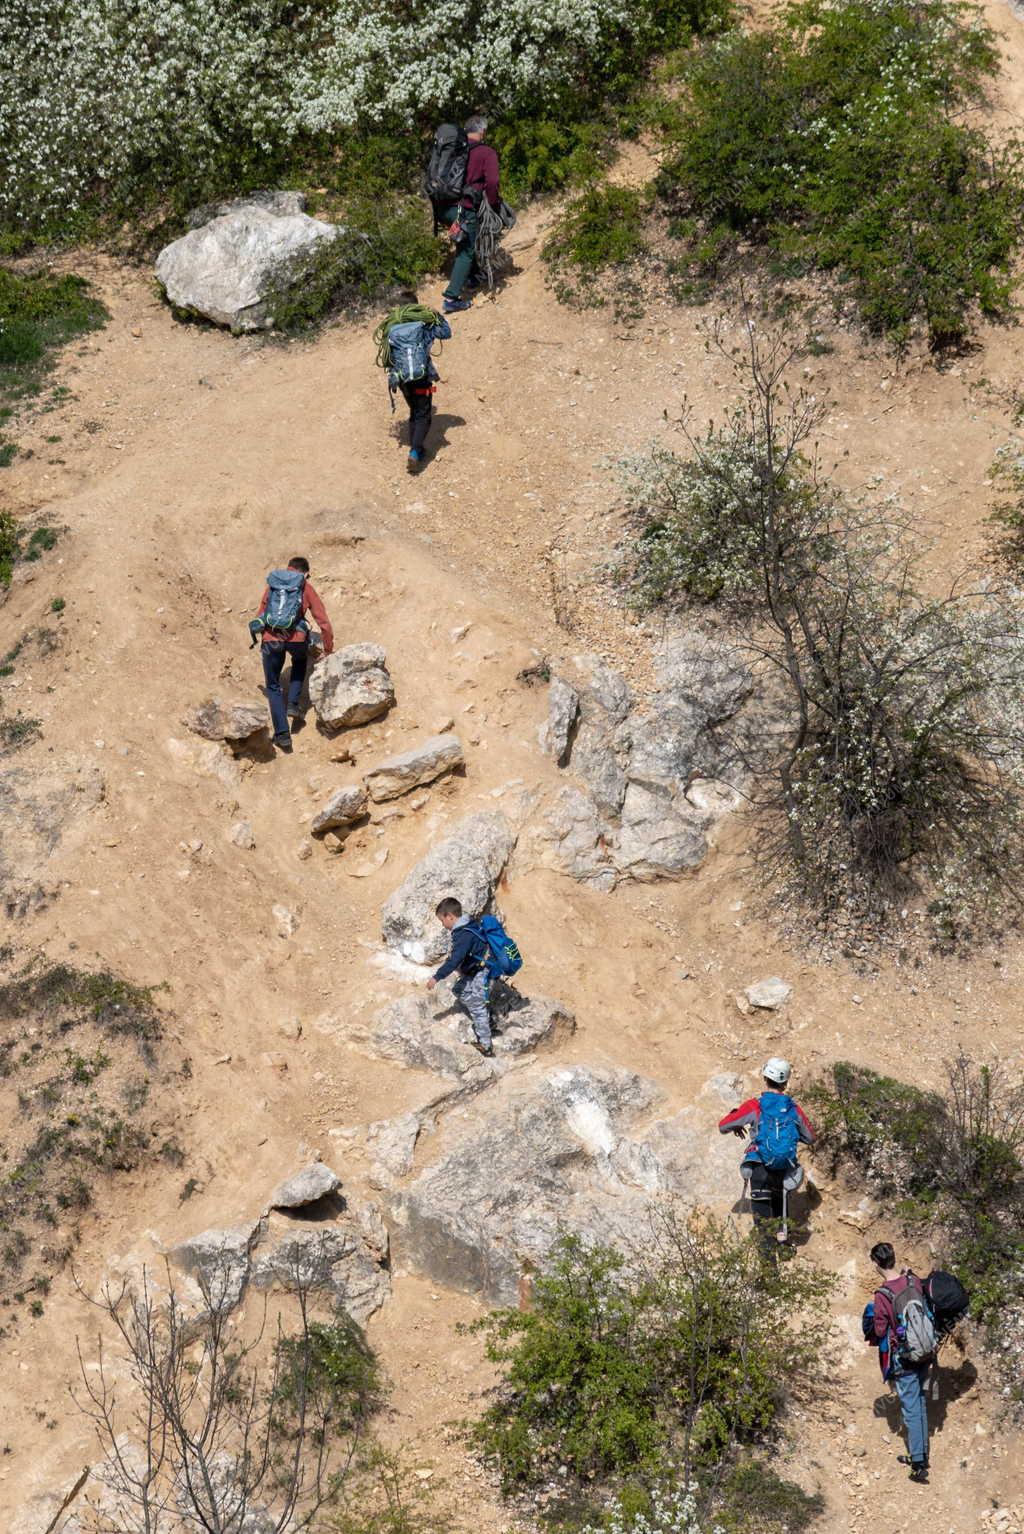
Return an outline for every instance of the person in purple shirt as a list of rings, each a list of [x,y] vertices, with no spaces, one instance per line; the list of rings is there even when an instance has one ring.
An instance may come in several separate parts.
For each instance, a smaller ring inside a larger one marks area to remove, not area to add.
[[[462,198],[441,210],[441,217],[451,229],[458,228],[455,257],[450,278],[443,296],[443,309],[446,314],[467,309],[471,306],[472,299],[462,297],[463,288],[475,286],[475,250],[479,223],[477,210],[484,197],[492,208],[498,209],[501,201],[499,159],[493,148],[484,142],[488,124],[482,116],[471,116],[464,125],[470,147],[467,172]]]

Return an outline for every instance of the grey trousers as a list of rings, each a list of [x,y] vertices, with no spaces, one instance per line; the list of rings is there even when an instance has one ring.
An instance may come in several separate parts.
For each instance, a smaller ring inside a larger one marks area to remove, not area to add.
[[[476,1039],[485,1048],[489,1047],[492,1041],[490,1020],[489,983],[486,971],[482,969],[473,976],[459,976],[452,986],[453,995],[469,1016]]]

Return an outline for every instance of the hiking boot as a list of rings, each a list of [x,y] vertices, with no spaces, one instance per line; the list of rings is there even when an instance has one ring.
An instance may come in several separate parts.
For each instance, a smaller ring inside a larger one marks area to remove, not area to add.
[[[274,736],[273,743],[276,749],[285,754],[292,754],[293,750],[293,743],[290,735],[285,736]]]
[[[898,1463],[911,1466],[909,1479],[917,1483],[928,1484],[929,1465],[927,1460],[921,1461],[915,1461],[908,1455],[898,1455]]]
[[[492,1058],[494,1055],[494,1050],[492,1045],[483,1045],[477,1038],[470,1041],[472,1045],[480,1054],[486,1058]]]
[[[460,298],[453,299],[446,296],[443,301],[443,313],[448,314],[469,310],[472,306],[472,300]]]
[[[413,475],[418,474],[424,466],[425,462],[425,454],[423,449],[410,449],[407,460],[407,472]]]

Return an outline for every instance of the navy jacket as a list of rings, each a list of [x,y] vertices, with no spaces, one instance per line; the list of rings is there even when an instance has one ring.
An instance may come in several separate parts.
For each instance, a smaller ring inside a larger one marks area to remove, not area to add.
[[[463,916],[452,928],[452,947],[448,957],[437,970],[434,976],[435,980],[441,980],[457,970],[461,975],[469,977],[478,973],[483,966],[484,948],[483,940],[471,930],[470,918]]]

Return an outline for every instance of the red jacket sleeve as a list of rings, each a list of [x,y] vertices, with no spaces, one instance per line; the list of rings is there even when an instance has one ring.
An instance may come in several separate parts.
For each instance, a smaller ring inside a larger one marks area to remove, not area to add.
[[[879,1338],[886,1338],[891,1331],[895,1330],[896,1323],[894,1310],[889,1295],[878,1289],[874,1295],[874,1335]]]
[[[800,1106],[796,1104],[797,1113],[801,1131],[800,1137],[803,1142],[812,1145],[815,1143],[816,1135],[813,1127]]]
[[[323,640],[324,653],[329,654],[333,651],[334,641],[333,630],[322,601],[312,585],[307,581],[304,588],[303,613],[309,612],[319,627]]]
[[[269,599],[270,591],[269,586],[265,586],[263,594],[258,609],[257,616],[262,617],[266,609]]]
[[[758,1098],[752,1098],[732,1110],[719,1121],[719,1128],[721,1133],[732,1132],[739,1128],[758,1125],[760,1110]]]

